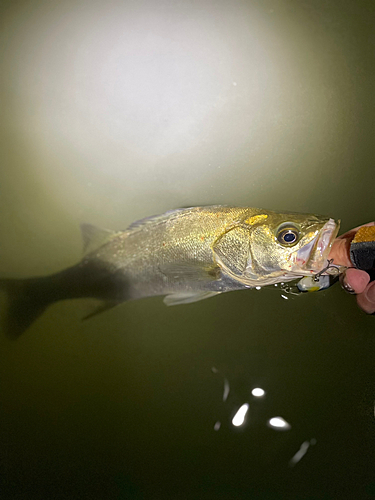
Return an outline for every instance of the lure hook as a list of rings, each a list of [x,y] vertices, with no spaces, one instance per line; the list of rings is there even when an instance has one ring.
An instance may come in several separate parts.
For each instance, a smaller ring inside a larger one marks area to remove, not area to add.
[[[339,272],[338,268],[335,266],[333,264],[334,259],[330,259],[328,260],[327,261],[327,266],[313,276],[313,281],[318,282],[321,275],[328,271],[328,269],[333,270],[334,268],[335,272],[328,274],[338,274]]]

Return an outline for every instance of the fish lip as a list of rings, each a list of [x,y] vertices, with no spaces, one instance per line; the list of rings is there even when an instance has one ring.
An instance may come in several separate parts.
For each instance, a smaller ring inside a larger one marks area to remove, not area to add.
[[[301,264],[300,267],[302,272],[307,275],[314,274],[321,271],[326,266],[330,249],[339,230],[340,222],[330,218],[324,225],[315,238],[307,245],[298,251],[297,254],[296,262]],[[308,260],[306,258],[307,254],[309,254]]]

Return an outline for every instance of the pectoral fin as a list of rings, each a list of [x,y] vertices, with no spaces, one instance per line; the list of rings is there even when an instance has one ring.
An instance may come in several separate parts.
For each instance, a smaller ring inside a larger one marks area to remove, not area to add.
[[[169,263],[159,266],[159,269],[163,275],[167,277],[169,280],[188,283],[216,281],[216,280],[220,279],[220,270],[219,266],[213,264],[212,266],[205,266],[195,262],[179,262],[177,263]]]
[[[221,293],[222,292],[207,291],[209,292],[187,293],[177,293],[169,295],[163,298],[164,303],[168,306],[184,304],[192,303],[212,297]]]

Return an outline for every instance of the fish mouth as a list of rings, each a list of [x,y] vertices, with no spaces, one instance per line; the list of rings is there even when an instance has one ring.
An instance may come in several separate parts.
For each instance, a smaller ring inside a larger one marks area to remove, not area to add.
[[[336,238],[340,225],[340,221],[336,221],[333,219],[329,219],[314,239],[298,251],[296,261],[297,265],[299,265],[302,272],[307,275],[318,273],[327,265],[328,255],[334,240]]]

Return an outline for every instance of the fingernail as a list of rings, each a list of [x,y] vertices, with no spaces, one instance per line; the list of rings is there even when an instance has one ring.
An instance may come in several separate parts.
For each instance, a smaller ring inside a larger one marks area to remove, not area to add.
[[[351,294],[355,294],[355,292],[353,288],[348,284],[346,280],[345,273],[343,273],[342,275],[341,273],[339,280],[342,287],[345,291]]]

